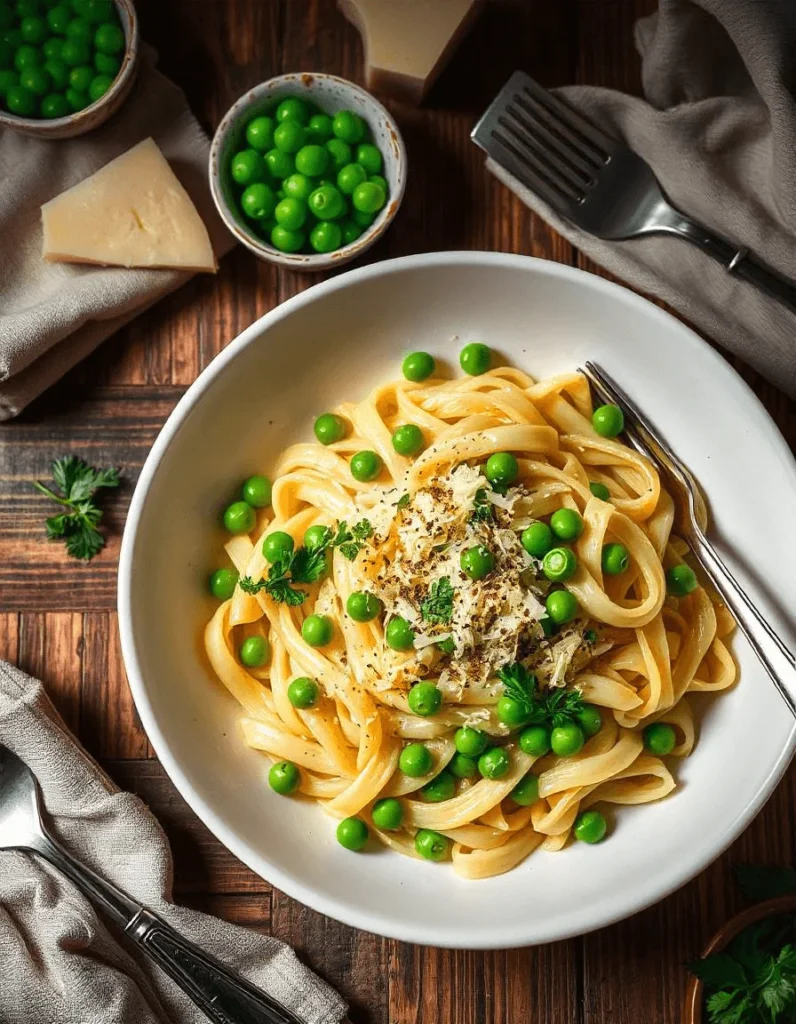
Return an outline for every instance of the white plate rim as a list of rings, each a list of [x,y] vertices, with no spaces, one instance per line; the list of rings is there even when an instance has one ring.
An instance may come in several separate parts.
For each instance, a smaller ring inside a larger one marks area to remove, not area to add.
[[[756,425],[779,450],[790,473],[790,483],[796,492],[796,464],[781,432],[756,395],[724,358],[682,321],[626,287],[570,265],[526,255],[473,250],[414,254],[366,265],[310,287],[278,305],[241,332],[204,369],[180,399],[160,431],[144,463],[128,510],[119,557],[117,606],[122,656],[134,702],[146,733],[169,778],[196,815],[226,848],[258,875],[294,899],[349,926],[396,940],[442,948],[501,949],[563,940],[599,929],[624,919],[660,901],[698,875],[734,842],[761,810],[782,777],[796,750],[796,728],[791,730],[790,741],[777,758],[753,801],[740,811],[712,845],[707,844],[701,856],[688,861],[686,868],[673,863],[671,869],[645,888],[617,893],[614,913],[590,920],[587,908],[571,916],[569,926],[545,929],[537,920],[528,932],[515,926],[511,931],[498,925],[470,931],[465,937],[443,926],[426,927],[422,941],[411,928],[390,924],[373,906],[364,911],[318,893],[272,863],[263,852],[252,847],[227,826],[194,789],[168,745],[149,702],[132,628],[131,587],[134,543],[144,504],[161,457],[216,376],[246,347],[300,306],[361,281],[407,269],[468,264],[524,269],[585,282],[590,287],[616,295],[621,301],[640,308],[681,334],[681,340],[710,361],[729,397],[742,401]]]

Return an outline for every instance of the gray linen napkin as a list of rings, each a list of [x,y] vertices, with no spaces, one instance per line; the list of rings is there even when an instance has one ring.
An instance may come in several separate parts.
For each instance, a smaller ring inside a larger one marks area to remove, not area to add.
[[[137,797],[119,791],[74,740],[37,681],[0,660],[0,741],[21,757],[38,776],[52,831],[75,856],[161,915],[179,931],[295,1011],[310,1024],[334,1024],[345,1016],[343,999],[297,960],[294,952],[280,941],[171,904],[172,864],[168,843],[156,820]],[[40,859],[21,852],[0,850],[0,1019],[5,1024],[196,1024],[207,1020],[168,978],[104,923],[80,892]]]
[[[796,277],[796,0],[660,0],[659,13],[637,23],[635,37],[641,59],[645,100],[598,87],[567,87],[559,91],[610,133],[620,137],[649,162],[673,204],[709,228],[751,251],[786,277]],[[668,302],[701,330],[749,363],[792,396],[796,396],[796,315],[732,275],[687,242],[663,235],[621,242],[603,242],[568,225],[512,177],[489,161],[487,166],[528,204],[594,261],[635,286]]]
[[[207,183],[209,141],[189,109],[184,94],[155,68],[155,52],[145,45],[141,52],[137,81],[120,111],[96,131],[73,139],[46,141],[25,136],[8,129],[0,129],[0,421],[12,417],[127,321],[193,276],[189,272],[96,267],[42,261],[40,205],[83,179],[148,136],[153,136],[197,207],[209,233],[217,258],[235,245],[214,208]]]

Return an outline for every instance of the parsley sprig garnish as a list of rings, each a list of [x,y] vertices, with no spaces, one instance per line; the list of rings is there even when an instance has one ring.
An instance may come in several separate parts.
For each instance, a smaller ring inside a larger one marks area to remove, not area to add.
[[[476,492],[474,498],[474,503],[470,518],[470,522],[491,522],[494,518],[494,507],[487,497],[487,493],[485,488],[479,488]]]
[[[420,609],[423,620],[433,625],[449,625],[453,616],[453,601],[454,591],[450,579],[445,576],[432,583],[429,588],[427,597],[421,602]]]
[[[545,724],[552,728],[557,728],[571,723],[586,705],[580,693],[576,690],[557,687],[543,691],[539,689],[536,676],[520,663],[511,663],[498,670],[497,674],[504,686],[504,694],[523,705],[529,722],[535,724]]]
[[[105,539],[98,529],[104,514],[93,499],[98,490],[119,487],[119,472],[115,468],[97,469],[75,456],[67,456],[52,463],[53,480],[60,494],[38,481],[33,482],[37,489],[66,510],[46,520],[47,537],[52,540],[64,539],[69,556],[88,561],[96,555],[105,545]]]
[[[363,519],[349,530],[344,521],[339,524],[336,532],[327,528],[322,541],[311,548],[301,547],[271,565],[266,579],[255,581],[250,577],[244,577],[239,581],[242,591],[253,595],[263,590],[275,601],[293,606],[302,604],[308,595],[306,591],[297,588],[295,584],[309,584],[317,582],[327,569],[327,550],[337,546],[346,559],[354,560],[364,542],[373,532],[370,521]]]

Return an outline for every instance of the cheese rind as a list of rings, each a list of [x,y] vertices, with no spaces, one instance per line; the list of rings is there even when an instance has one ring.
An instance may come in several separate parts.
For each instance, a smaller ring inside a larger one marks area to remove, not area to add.
[[[148,138],[107,164],[92,175],[42,206],[43,238],[43,258],[49,261],[216,272],[217,266],[207,230],[190,198],[154,141]]]

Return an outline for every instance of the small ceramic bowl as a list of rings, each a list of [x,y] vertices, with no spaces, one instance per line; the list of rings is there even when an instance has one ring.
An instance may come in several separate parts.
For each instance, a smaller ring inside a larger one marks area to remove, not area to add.
[[[726,922],[722,928],[715,934],[702,954],[702,958],[722,951],[744,930],[751,925],[768,917],[796,914],[796,895],[789,895],[774,898],[751,906]],[[705,1024],[707,1017],[705,1010],[705,992],[703,983],[692,975],[688,986],[681,1019],[683,1024]]]
[[[132,0],[115,0],[125,38],[125,51],[120,70],[109,90],[98,100],[82,110],[62,118],[44,119],[19,117],[6,111],[0,111],[0,126],[5,126],[21,133],[43,139],[60,139],[78,136],[96,128],[106,121],[119,109],[129,93],[135,77],[139,47],[138,20]]]
[[[372,246],[393,220],[404,195],[407,165],[405,146],[397,126],[389,112],[367,91],[342,78],[322,73],[294,73],[275,77],[251,89],[236,101],[221,121],[212,141],[209,162],[209,181],[216,207],[229,229],[241,243],[262,259],[297,270],[314,271],[327,270],[348,263]],[[382,153],[384,164],[382,173],[390,188],[387,203],[370,226],[352,243],[329,253],[284,253],[255,235],[239,210],[235,197],[235,187],[229,172],[230,159],[237,152],[248,147],[244,135],[246,124],[255,116],[271,113],[278,102],[288,96],[301,96],[329,114],[345,109],[353,110],[367,122],[374,142]]]

